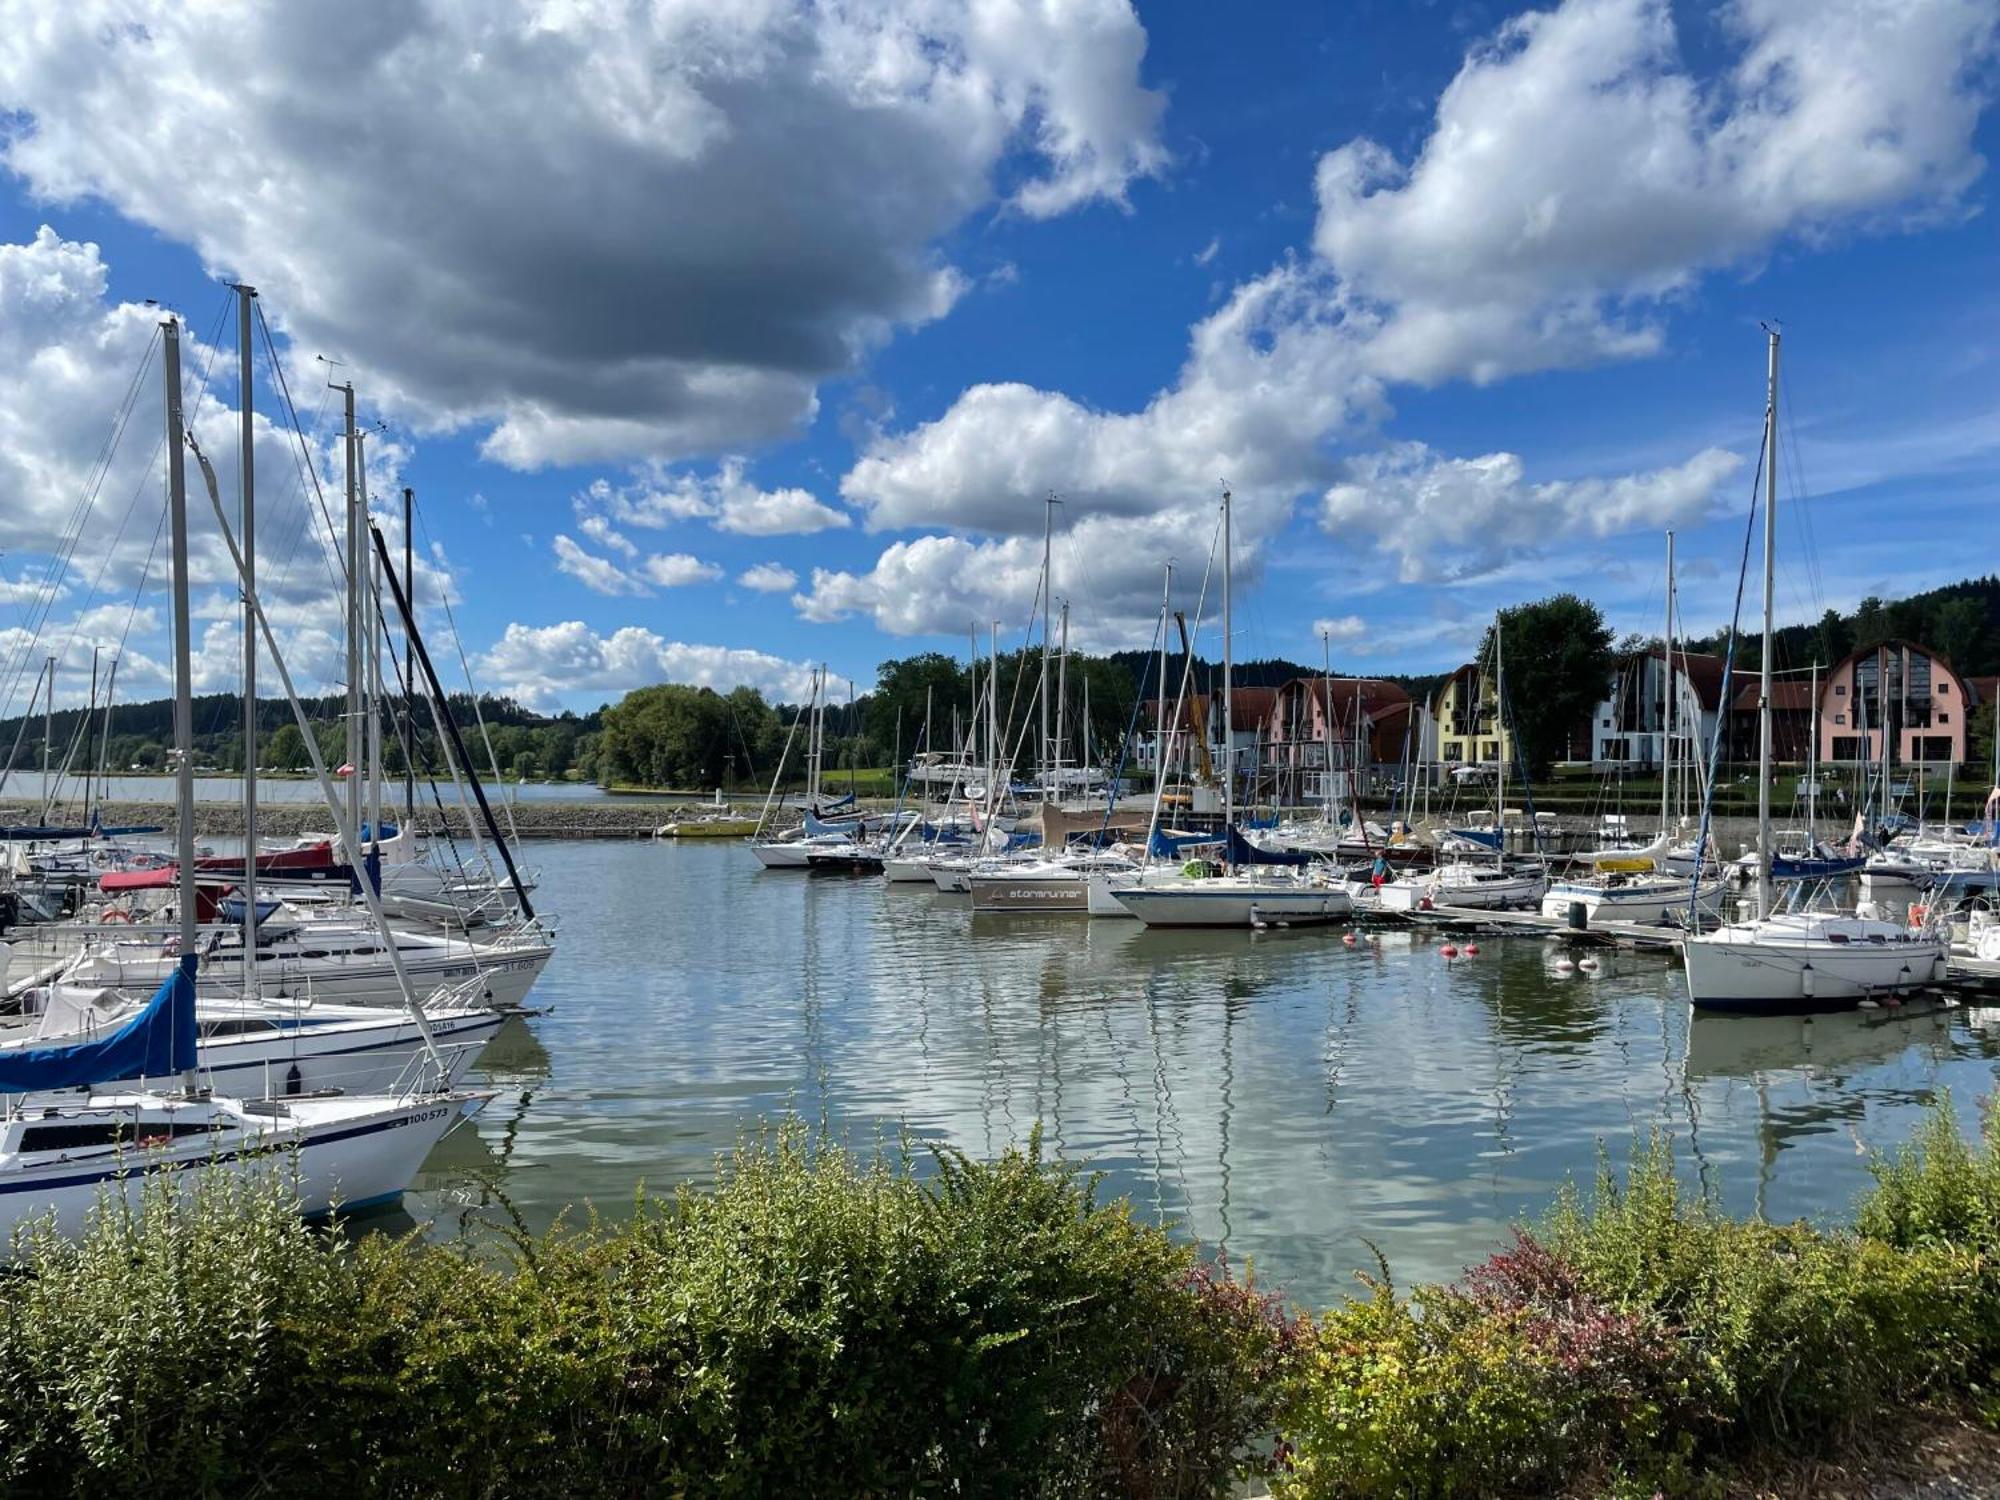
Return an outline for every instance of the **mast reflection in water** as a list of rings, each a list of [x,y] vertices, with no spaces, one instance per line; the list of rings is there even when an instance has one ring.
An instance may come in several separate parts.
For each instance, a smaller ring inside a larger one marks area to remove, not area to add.
[[[1844,1015],[1803,1022],[1690,1017],[1679,973],[1664,956],[1606,955],[1601,973],[1557,975],[1540,940],[1483,941],[1480,956],[1447,962],[1430,937],[1392,932],[1346,949],[1336,928],[1201,932],[1077,918],[983,917],[927,886],[762,871],[734,844],[540,844],[533,853],[564,938],[531,1001],[554,1009],[493,1043],[479,1080],[502,1095],[431,1163],[408,1208],[446,1234],[500,1191],[536,1226],[585,1199],[612,1216],[627,1211],[638,1182],[655,1191],[711,1176],[715,1160],[759,1121],[793,1114],[869,1149],[899,1132],[992,1155],[1042,1123],[1048,1146],[1109,1173],[1107,1186],[1310,1303],[1339,1296],[1380,1245],[1400,1282],[1452,1276],[1496,1246],[1514,1218],[1537,1212],[1566,1178],[1589,1179],[1602,1141],[1615,1159],[1655,1128],[1675,1141],[1684,1171],[1735,1210],[1781,1217],[1843,1215],[1867,1183],[1865,1150],[1901,1143],[1936,1090],[1951,1086],[1969,1119],[2000,1055],[2000,1011]]]

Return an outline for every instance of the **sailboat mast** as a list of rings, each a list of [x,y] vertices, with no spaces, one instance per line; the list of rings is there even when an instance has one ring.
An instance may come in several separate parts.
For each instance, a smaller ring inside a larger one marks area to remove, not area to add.
[[[1661,798],[1660,831],[1664,837],[1670,829],[1671,805],[1671,784],[1676,722],[1675,703],[1677,695],[1673,655],[1675,618],[1674,580],[1675,576],[1675,536],[1672,530],[1667,531],[1666,633],[1663,651],[1663,680],[1664,710],[1661,767]]]
[[[998,782],[999,770],[999,735],[997,709],[998,660],[998,637],[999,623],[995,620],[990,627],[990,659],[987,694],[987,749],[986,800],[989,819],[1000,805]]]
[[[1060,795],[1063,766],[1066,754],[1066,685],[1069,654],[1069,606],[1066,599],[1061,609],[1056,695],[1054,752],[1052,757],[1054,790]]]
[[[1496,781],[1496,823],[1499,858],[1504,861],[1507,851],[1506,808],[1506,776],[1509,757],[1505,711],[1504,650],[1503,640],[1504,632],[1502,615],[1496,614],[1494,634],[1495,682],[1495,714],[1497,774]]]
[[[1321,702],[1323,713],[1323,736],[1325,751],[1325,767],[1323,776],[1324,822],[1330,830],[1334,825],[1333,794],[1333,687],[1330,666],[1330,632],[1322,630],[1323,658],[1323,676]]]
[[[1809,842],[1816,839],[1817,757],[1820,728],[1820,715],[1818,681],[1819,664],[1816,659],[1812,665],[1811,682],[1811,707],[1809,723],[1807,798],[1807,836]]]
[[[252,329],[255,289],[240,283],[234,287],[238,299],[239,383],[239,487],[241,550],[244,558],[242,628],[244,870],[241,888],[245,911],[241,966],[243,995],[248,998],[257,996],[257,876],[258,830],[257,773],[259,746],[257,719],[257,626],[250,600],[255,588],[256,559],[253,358]]]
[[[356,425],[354,388],[351,382],[339,386],[344,398],[344,432],[346,528],[346,713],[345,762],[349,768],[348,793],[350,824],[357,827],[361,820],[360,789],[357,771],[361,757],[359,696],[361,681],[359,608],[361,547],[358,502],[358,465],[360,461],[360,440]],[[358,861],[361,857],[358,849],[347,850],[349,860]]]
[[[1052,526],[1056,497],[1051,493],[1047,498],[1045,512],[1044,551],[1040,587],[1043,634],[1040,667],[1039,699],[1040,709],[1040,753],[1037,758],[1046,795],[1051,745],[1049,675],[1052,609],[1051,580]]]
[[[1173,563],[1170,558],[1166,564],[1163,584],[1156,722],[1157,740],[1155,775],[1156,788],[1166,777],[1169,744],[1167,678],[1169,668],[1168,629],[1170,621],[1171,589]],[[1996,759],[1996,785],[2000,785],[2000,759]],[[1996,733],[1996,756],[2000,758],[2000,733]]]
[[[415,692],[412,633],[404,631],[403,707],[405,724],[403,750],[405,761],[404,788],[404,823],[406,828],[414,823],[416,728],[413,697]],[[404,536],[404,558],[403,583],[413,610],[415,582],[413,563],[413,490],[407,486],[402,489]]]
[[[164,380],[174,656],[174,692],[173,728],[176,777],[176,844],[178,891],[179,956],[184,960],[198,952],[194,815],[191,685],[190,610],[188,575],[188,542],[179,321],[171,316],[163,322]],[[182,1081],[190,1093],[198,1087],[198,1075],[191,1061]]]
[[[1223,807],[1225,828],[1233,825],[1234,817],[1233,667],[1231,583],[1231,493],[1225,486],[1222,497],[1223,585],[1222,595],[1223,633],[1223,725],[1222,764],[1224,791]]]
[[[1769,328],[1767,388],[1762,642],[1759,699],[1758,872],[1758,918],[1769,917],[1773,905],[1771,799],[1774,725],[1772,703],[1774,654],[1773,643],[1778,396],[1780,333]]]

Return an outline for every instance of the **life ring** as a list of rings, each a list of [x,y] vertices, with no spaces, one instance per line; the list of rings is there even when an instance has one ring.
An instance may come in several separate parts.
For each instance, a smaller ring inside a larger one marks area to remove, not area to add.
[[[110,908],[103,913],[100,920],[102,924],[130,924],[133,919],[132,914],[127,910],[116,908]]]
[[[1908,923],[1911,928],[1921,928],[1926,924],[1929,914],[1929,909],[1927,905],[1920,903],[1911,903],[1908,907]]]

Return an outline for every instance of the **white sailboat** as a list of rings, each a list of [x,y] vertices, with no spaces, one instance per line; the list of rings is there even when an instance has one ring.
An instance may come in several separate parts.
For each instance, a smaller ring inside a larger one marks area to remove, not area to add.
[[[1207,861],[1195,861],[1178,869],[1143,868],[1126,884],[1111,883],[1108,894],[1146,926],[1256,927],[1265,924],[1331,921],[1352,912],[1352,899],[1334,870],[1278,866],[1239,869],[1229,860],[1220,874],[1210,874]],[[1223,558],[1223,676],[1222,812],[1225,837],[1233,832],[1235,791],[1231,579],[1231,496],[1226,488],[1222,496],[1221,543]]]
[[[177,1182],[198,1182],[210,1174],[288,1171],[306,1213],[392,1201],[401,1195],[432,1146],[485,1100],[485,1095],[441,1090],[423,1095],[237,1100],[204,1089],[199,1072],[196,980],[200,963],[196,918],[189,585],[178,320],[162,323],[173,588],[178,869],[182,885],[176,966],[149,1002],[126,1024],[101,1040],[59,1047],[22,1049],[0,1056],[0,1090],[13,1096],[0,1124],[0,1239],[36,1218],[50,1218],[61,1233],[76,1233],[99,1201],[134,1201],[148,1181],[167,1173]],[[176,1089],[99,1091],[99,1084],[134,1076],[180,1078]],[[413,1005],[411,1019],[430,1045],[428,1023]],[[255,609],[255,592],[245,578],[245,597]]]
[[[1942,979],[1947,961],[1947,939],[1935,923],[1913,929],[1893,921],[1850,914],[1809,911],[1777,913],[1773,903],[1771,788],[1774,752],[1772,706],[1777,434],[1780,334],[1768,329],[1767,408],[1764,435],[1764,491],[1763,635],[1759,708],[1759,818],[1755,917],[1684,939],[1682,946],[1690,999],[1701,1010],[1757,1014],[1799,1013],[1847,1008]]]

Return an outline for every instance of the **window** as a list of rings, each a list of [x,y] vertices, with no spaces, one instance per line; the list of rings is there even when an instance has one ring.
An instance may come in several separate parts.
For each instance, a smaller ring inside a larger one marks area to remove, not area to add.
[[[1847,686],[1844,684],[1836,684],[1834,687],[1834,695],[1840,697],[1845,697],[1847,693]]]
[[[1950,721],[1948,713],[1939,712],[1936,716],[1936,722],[1941,725],[1948,724]]]
[[[1847,720],[1845,713],[1836,713],[1834,720],[1835,724],[1843,726],[1846,724]]]
[[[1936,693],[1940,696],[1944,696],[1949,695],[1950,685],[1948,680],[1940,680],[1936,685]]]

